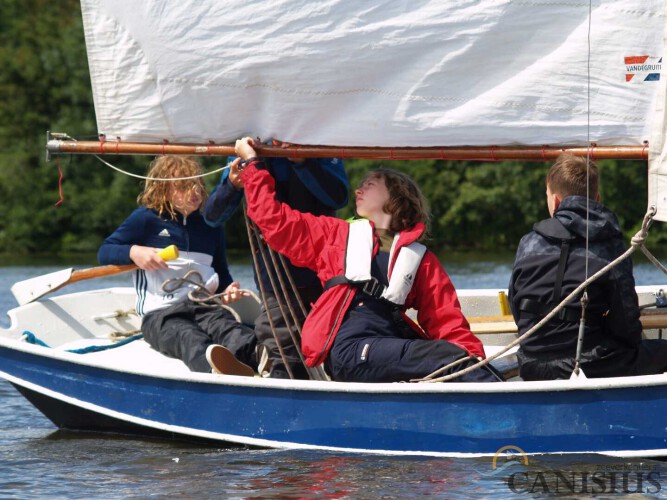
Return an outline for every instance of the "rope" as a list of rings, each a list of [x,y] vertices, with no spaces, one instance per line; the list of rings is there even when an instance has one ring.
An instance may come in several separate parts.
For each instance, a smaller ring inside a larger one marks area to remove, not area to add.
[[[437,378],[431,378],[431,374],[424,378],[413,380],[416,382],[427,382],[432,383],[452,380],[472,371],[487,365],[529,337],[549,321],[591,284],[630,256],[639,248],[643,248],[646,239],[656,211],[656,206],[650,206],[644,217],[641,229],[631,239],[631,247],[621,255],[584,281],[572,292],[566,297],[551,311],[546,316],[530,329],[495,354],[467,368],[445,376]],[[441,372],[441,369],[433,373]],[[664,271],[664,266],[660,266]]]
[[[124,340],[107,345],[88,346],[84,348],[67,350],[64,352],[68,352],[78,354],[84,354],[103,351],[116,348],[122,346],[139,339],[143,338],[143,334],[140,333]],[[49,348],[51,347],[36,337],[32,332],[24,331],[21,339],[28,343]]]
[[[136,330],[125,331],[127,332],[116,331],[109,333],[109,337],[112,341],[117,342],[130,337],[139,333],[141,333],[141,329],[134,329]]]
[[[59,174],[58,187],[59,195],[59,199],[55,204],[54,206],[60,206],[63,202],[64,201],[62,185],[63,178],[63,174],[60,163],[60,159],[58,156],[57,161],[57,165]]]
[[[97,155],[92,155],[106,166],[118,172],[128,176],[144,180],[149,180],[170,182],[195,179],[204,177],[215,174],[230,168],[229,164],[213,171],[193,176],[168,178],[155,178],[138,175],[123,170],[111,164]],[[106,139],[105,138],[104,134],[100,134],[99,138],[100,142],[100,154],[103,154],[103,146]],[[66,134],[63,134],[63,138],[68,139],[74,142],[79,142],[74,138]],[[118,148],[119,140],[116,144],[116,148]],[[163,144],[163,156],[164,154],[164,142]]]
[[[260,276],[257,248],[261,252],[267,271],[268,278],[275,293],[276,300],[287,329],[300,360],[311,379],[326,380],[326,376],[321,368],[308,368],[300,348],[301,323],[291,298],[295,297],[302,313],[306,318],[307,312],[285,260],[283,256],[271,249],[261,237],[259,229],[247,216],[247,206],[244,201],[244,214],[253,256],[253,260],[262,298],[273,337],[290,378],[294,378],[291,368],[277,334],[275,325],[267,306],[267,295]],[[270,267],[266,256],[267,251],[271,259],[272,267]],[[273,273],[277,276],[280,287],[280,294],[278,288]],[[289,289],[283,277],[283,273],[289,279]],[[292,323],[297,331],[298,337],[293,333]],[[280,262],[275,258],[279,256]]]
[[[664,273],[667,274],[667,268],[660,263],[656,257],[654,257],[652,253],[642,245],[640,248],[644,254],[649,260],[651,262],[659,269]]]
[[[143,338],[143,334],[141,333],[120,341],[113,344],[101,346],[91,346],[79,349],[68,350],[65,352],[69,352],[79,354],[85,354],[95,352],[99,352],[115,348],[122,346],[139,339]]]
[[[36,337],[33,333],[28,331],[24,331],[22,335],[21,340],[25,341],[28,343],[41,346],[44,347],[51,348],[48,345]]]
[[[593,156],[593,151],[594,145],[591,144],[590,137],[590,120],[591,110],[590,106],[591,94],[590,69],[591,69],[591,37],[592,15],[592,2],[589,0],[587,35],[587,143],[590,147],[587,149],[586,164],[586,217],[585,250],[585,281],[589,276],[589,236],[590,194],[590,162]],[[587,291],[585,289],[580,299],[581,307],[581,314],[576,347],[573,374],[579,375],[581,358],[583,347],[585,332],[585,320],[586,308],[589,302]]]
[[[164,282],[161,287],[164,292],[169,294],[186,285],[190,285],[194,288],[188,292],[188,299],[194,303],[211,307],[219,307],[224,309],[231,313],[235,320],[241,323],[241,317],[233,308],[224,303],[222,296],[226,295],[224,291],[220,293],[216,294],[211,293],[204,285],[204,281],[202,275],[196,271],[190,271],[180,278],[172,278]]]
[[[259,267],[258,256],[259,249],[256,247],[261,244],[259,235],[255,233],[247,216],[247,204],[244,198],[244,214],[246,226],[253,262],[255,273],[259,287],[261,298],[269,323],[270,328],[280,355],[282,360],[291,379],[294,378],[291,368],[287,360],[281,343],[278,338],[272,316],[268,311],[267,302],[267,296],[263,281],[260,279],[261,275]]]
[[[302,330],[301,322],[295,310],[292,298],[295,297],[305,318],[308,315],[290,271],[286,264],[284,256],[276,252],[265,243],[263,247],[266,247],[270,256],[280,284],[282,296],[289,310],[293,322],[299,335],[298,339],[293,334],[290,328],[290,335],[295,346],[300,359],[302,363],[311,377],[322,380],[326,380],[320,367],[311,369],[305,364],[305,360],[300,348],[299,348]],[[286,285],[283,277],[283,273],[289,280],[290,288]],[[280,264],[277,262],[276,255],[280,256]],[[284,316],[287,324],[287,318],[285,314]],[[279,299],[278,293],[275,298]],[[280,311],[284,313],[282,307]]]
[[[420,379],[413,379],[409,382],[418,382],[427,381],[440,374],[447,371],[452,368],[470,360],[477,359],[471,355],[459,359],[447,365],[442,367],[428,375]]]
[[[144,180],[171,182],[178,181],[195,179],[204,177],[215,174],[230,168],[230,166],[226,165],[218,169],[198,175],[183,177],[159,178],[149,177],[131,173],[123,170],[111,164],[103,159],[97,155],[92,155],[96,158],[101,162],[107,166],[125,175],[136,178]]]

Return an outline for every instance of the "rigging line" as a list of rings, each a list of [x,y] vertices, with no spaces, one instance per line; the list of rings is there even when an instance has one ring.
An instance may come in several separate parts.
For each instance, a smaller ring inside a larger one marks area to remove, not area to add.
[[[592,0],[589,0],[588,24],[587,39],[587,142],[588,146],[586,160],[586,234],[585,243],[586,247],[585,270],[585,279],[588,279],[589,273],[589,213],[590,191],[589,175],[591,155],[591,144],[590,125],[591,109],[590,105],[591,101],[591,37],[592,15]]]
[[[285,301],[291,315],[292,320],[298,333],[299,342],[290,327],[289,332],[300,359],[310,377],[317,380],[327,380],[321,366],[311,368],[307,366],[301,350],[299,346],[302,332],[302,320],[298,315],[293,302],[295,300],[299,306],[305,320],[308,314],[304,305],[285,258],[283,255],[275,251],[264,241],[264,245],[268,251],[272,261],[273,267],[280,284],[282,296],[282,300]],[[279,299],[278,291],[274,290],[276,293],[276,299]],[[289,286],[285,282],[284,277],[287,277]],[[259,231],[256,225],[253,226]],[[287,322],[287,317],[283,317]]]
[[[103,159],[97,155],[93,155],[94,157],[107,166],[125,175],[136,178],[144,180],[161,181],[169,182],[187,180],[195,179],[205,177],[225,170],[230,168],[230,165],[226,165],[222,167],[212,171],[197,175],[184,177],[162,178],[158,178],[143,176],[131,173],[123,170],[111,164]]]
[[[296,298],[305,319],[307,314],[297,288],[283,256],[272,249],[261,236],[261,232],[257,226],[247,215],[247,204],[244,199],[244,215],[257,275],[257,281],[261,290],[263,303],[266,310],[272,334],[279,350],[282,359],[290,378],[294,378],[293,372],[284,352],[276,330],[276,327],[269,313],[268,303],[258,267],[258,262],[260,254],[264,262],[269,280],[274,291],[275,298],[296,352],[310,379],[319,380],[327,380],[326,374],[321,367],[308,367],[306,363],[300,347],[301,333],[301,321],[294,307],[292,295]],[[287,276],[291,287],[291,293],[289,293],[282,275],[283,273]],[[274,274],[278,278],[280,285],[280,291],[275,283]],[[273,266],[271,267],[266,257],[267,251],[271,259]],[[257,247],[253,245],[252,234],[255,238]],[[275,255],[280,257],[281,268]],[[286,304],[291,316],[287,315]],[[293,331],[292,322],[297,331]]]
[[[266,268],[267,274],[274,292],[274,296],[278,305],[286,327],[299,358],[311,379],[318,379],[321,375],[316,369],[314,371],[307,367],[300,347],[301,341],[301,331],[300,322],[296,314],[291,300],[287,291],[283,277],[281,276],[282,272],[278,265],[274,250],[262,239],[259,236],[261,232],[255,223],[249,219],[251,225],[258,240],[258,247]],[[287,368],[289,364],[287,359],[283,358]],[[267,259],[267,253],[271,260],[272,266]],[[280,285],[279,289],[275,279],[276,277]],[[291,371],[288,369],[288,373],[293,378]],[[293,332],[293,326],[296,328],[297,332]],[[265,301],[265,305],[268,312],[268,305]],[[295,295],[299,292],[293,291]]]
[[[589,0],[588,13],[587,42],[587,142],[588,146],[586,154],[586,207],[585,260],[585,283],[588,279],[589,273],[589,250],[590,190],[590,165],[592,148],[590,135],[591,97],[591,80],[590,76],[591,56],[591,37],[592,15],[592,0]],[[575,354],[573,374],[579,375],[580,371],[580,365],[585,332],[585,322],[586,308],[589,302],[587,288],[584,288],[582,296],[580,300],[581,308],[581,315],[577,338]]]
[[[664,266],[662,264],[645,246],[642,246],[641,249],[645,256],[661,271],[666,274],[667,274],[667,268]]]
[[[293,278],[292,274],[287,265],[285,258],[282,254],[278,253],[279,258],[282,266],[285,272],[285,276],[287,277],[292,289],[295,293],[297,300],[299,306],[304,318],[308,315],[308,311],[306,309],[302,299],[298,292],[298,288]]]
[[[259,264],[259,255],[261,242],[259,233],[255,229],[254,224],[247,215],[247,202],[244,197],[243,204],[243,210],[246,228],[252,256],[255,273],[260,293],[271,331],[281,358],[289,375],[290,379],[294,379],[294,375],[288,362],[281,343],[278,338],[274,321],[267,306],[267,293],[261,275]],[[271,279],[270,271],[267,268],[267,276]]]
[[[173,178],[154,178],[138,175],[123,170],[115,166],[104,160],[99,155],[92,155],[107,166],[125,175],[144,180],[167,181],[169,182],[174,181],[188,180],[206,177],[206,176],[221,172],[231,167],[230,163],[218,169],[194,176]],[[104,134],[100,134],[100,149],[105,140]],[[64,133],[65,137],[75,142],[79,142],[76,139]],[[117,149],[120,141],[115,144]]]
[[[440,368],[428,375],[422,378],[415,379],[411,379],[410,382],[422,382],[427,381],[455,367],[471,360],[479,361],[480,360],[472,355],[468,355],[461,358],[452,362],[451,363]]]
[[[59,195],[59,199],[55,204],[54,206],[60,206],[63,202],[64,201],[63,192],[62,188],[63,174],[60,163],[60,159],[58,157],[57,164],[59,175],[58,187]]]
[[[282,293],[282,297],[290,312],[292,320],[300,339],[301,333],[301,323],[296,314],[293,302],[290,297],[290,296],[282,273],[288,270],[283,267],[278,265],[278,260],[276,257],[276,253],[267,243],[266,248],[271,259],[271,263],[275,272],[277,278],[280,285],[280,292]],[[295,296],[298,292],[293,287],[291,291]],[[278,290],[273,289],[276,294],[276,299],[278,296]],[[296,343],[296,339],[294,336],[292,341]],[[279,261],[284,264],[284,260]],[[289,333],[292,333],[291,328]]]

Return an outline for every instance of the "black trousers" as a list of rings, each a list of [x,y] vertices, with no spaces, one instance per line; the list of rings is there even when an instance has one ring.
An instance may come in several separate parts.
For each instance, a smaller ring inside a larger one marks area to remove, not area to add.
[[[455,361],[468,356],[467,352],[452,343],[442,340],[427,340],[410,331],[408,339],[404,330],[392,317],[390,305],[380,300],[360,298],[356,300],[348,311],[325,363],[327,369],[332,379],[339,381],[356,382],[398,382],[423,377]],[[453,380],[464,382],[491,382],[499,380],[485,367],[473,371]],[[463,369],[476,363],[473,359],[447,370],[439,376],[443,376]]]
[[[266,307],[262,306],[262,310],[255,322],[255,333],[259,343],[267,348],[269,357],[272,361],[273,370],[284,370],[283,361],[269,322],[269,313],[276,331],[276,336],[295,377],[299,379],[309,379],[308,375],[292,339],[292,336],[283,316],[274,292],[266,292]],[[315,287],[299,288],[298,292],[308,312],[311,304],[317,300],[323,291],[319,285]],[[305,319],[302,313],[295,294],[289,291],[289,299],[293,305],[294,310],[302,325]],[[292,324],[292,332],[295,338],[300,339],[296,327]],[[289,311],[287,304],[283,301],[285,310]]]
[[[637,348],[618,348],[612,349],[601,346],[582,352],[581,367],[586,377],[594,378],[659,374],[667,371],[667,340],[663,339],[642,340]],[[574,353],[566,355],[557,353],[551,354],[524,353],[520,350],[517,354],[520,366],[520,376],[525,380],[546,380],[569,379],[574,369],[575,360]]]
[[[192,372],[211,372],[211,368],[206,359],[205,354],[207,347],[212,344],[220,344],[229,349],[237,359],[256,369],[257,365],[255,352],[256,337],[252,329],[236,321],[230,312],[220,307],[201,305],[187,301],[162,309],[150,312],[142,318],[142,329],[145,340],[155,349],[168,356],[182,360]]]

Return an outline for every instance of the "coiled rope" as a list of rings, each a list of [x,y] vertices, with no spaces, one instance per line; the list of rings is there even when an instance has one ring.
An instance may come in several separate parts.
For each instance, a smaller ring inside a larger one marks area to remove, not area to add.
[[[232,314],[236,321],[242,322],[239,314],[231,307],[225,304],[222,298],[227,293],[223,292],[217,294],[211,293],[204,285],[204,281],[202,275],[198,272],[193,270],[188,272],[182,277],[168,279],[163,283],[161,287],[164,292],[169,294],[184,286],[191,286],[193,289],[188,292],[188,299],[193,302],[202,305],[213,307],[220,307],[226,310]]]

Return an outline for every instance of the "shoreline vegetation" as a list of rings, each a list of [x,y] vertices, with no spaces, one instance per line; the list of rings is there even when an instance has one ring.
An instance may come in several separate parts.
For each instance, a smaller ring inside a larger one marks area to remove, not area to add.
[[[65,268],[72,266],[98,266],[96,252],[37,253],[33,254],[13,254],[0,252],[0,267],[18,267],[22,266],[35,267],[46,267],[61,266]],[[455,264],[473,264],[477,262],[486,266],[491,265],[512,265],[516,253],[510,249],[466,249],[454,248],[441,250],[436,253],[445,266]],[[249,249],[237,248],[230,248],[227,252],[228,262],[233,265],[242,265],[253,266],[252,259]],[[647,264],[654,265],[640,252],[635,252],[632,256],[634,265]],[[667,245],[652,246],[650,251],[660,258],[667,254]],[[661,274],[657,268],[656,273]]]
[[[45,134],[48,130],[67,133],[80,140],[96,139],[96,127],[79,2],[71,0],[54,3],[43,0],[5,0],[0,25],[0,61],[3,67],[0,77],[0,193],[0,246],[4,255],[29,256],[33,264],[41,255],[56,256],[91,254],[136,205],[136,197],[142,187],[139,181],[111,170],[92,156],[63,156],[44,162]],[[345,160],[352,187],[356,186],[367,170],[381,165],[409,173],[422,188],[430,203],[432,219],[429,247],[441,251],[478,251],[492,253],[514,252],[520,239],[537,221],[547,217],[544,180],[549,164],[539,162],[525,163],[492,163],[441,161],[391,161]],[[640,228],[647,204],[647,174],[646,161],[600,161],[602,202],[617,213],[627,241]],[[247,235],[240,210],[225,226],[229,251],[248,251]],[[151,157],[105,156],[106,160],[124,170],[144,174]],[[655,224],[648,237],[648,248],[667,245],[667,231],[664,224]],[[202,158],[206,171],[227,163],[225,158]],[[54,206],[59,200],[59,169],[63,172],[62,185],[63,200],[60,206]],[[216,176],[207,177],[207,185],[211,190],[220,178]],[[350,207],[339,212],[341,218],[351,217]]]

